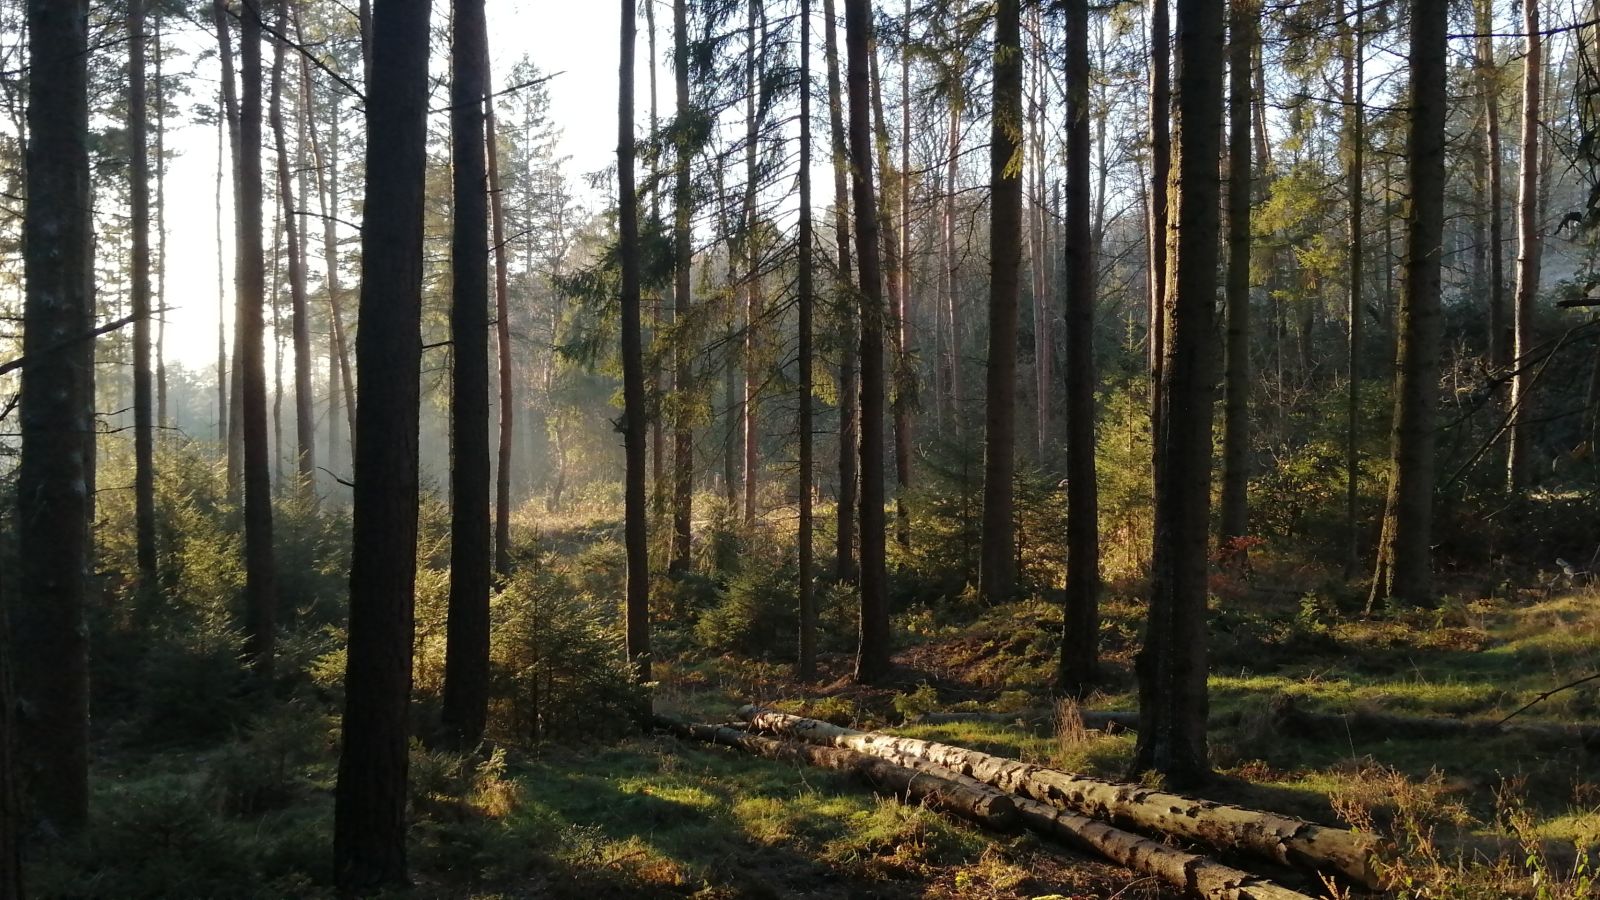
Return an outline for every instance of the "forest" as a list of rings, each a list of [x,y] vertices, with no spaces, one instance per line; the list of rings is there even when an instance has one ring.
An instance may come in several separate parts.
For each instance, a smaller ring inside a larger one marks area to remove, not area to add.
[[[657,0],[556,4],[522,0],[0,0],[0,900],[31,898],[1106,898],[1600,898],[1600,0]]]

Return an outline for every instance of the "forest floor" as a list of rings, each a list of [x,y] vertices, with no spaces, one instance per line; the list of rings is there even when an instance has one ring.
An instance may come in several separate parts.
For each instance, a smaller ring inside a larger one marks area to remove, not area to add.
[[[995,836],[924,809],[901,806],[838,774],[760,760],[734,751],[649,735],[596,746],[553,744],[537,752],[501,755],[475,769],[461,758],[416,751],[413,768],[413,897],[994,898],[1172,897],[1151,880],[1028,836]],[[1600,665],[1600,592],[1566,586],[1364,620],[1314,596],[1254,593],[1249,603],[1213,611],[1213,704],[1211,753],[1219,775],[1202,796],[1385,831],[1426,859],[1435,830],[1502,835],[1531,847],[1545,837],[1591,845],[1600,835],[1600,766],[1581,748],[1538,746],[1518,734],[1459,742],[1353,733],[1335,741],[1284,732],[1267,712],[1274,699],[1290,696],[1303,709],[1345,712],[1362,709],[1436,717],[1498,716]],[[35,881],[42,896],[247,896],[218,886],[254,884],[260,896],[319,896],[326,891],[333,768],[330,743],[308,758],[293,749],[297,729],[326,735],[329,719],[291,711],[220,750],[120,760],[97,771],[97,805],[104,823],[83,848],[45,860]],[[1088,773],[1121,778],[1131,759],[1134,737],[1015,720],[917,725],[917,716],[934,711],[1022,712],[1046,707],[1061,614],[1051,603],[1028,602],[967,614],[967,624],[948,624],[929,611],[899,617],[895,676],[883,688],[852,685],[847,654],[826,655],[824,679],[794,683],[786,665],[728,658],[657,666],[659,711],[699,721],[727,721],[741,703],[759,702],[843,723],[943,741]],[[1134,710],[1132,663],[1141,609],[1132,602],[1111,601],[1104,608],[1105,687],[1089,708]],[[1439,858],[1413,873],[1461,896],[1499,896],[1508,890],[1505,871],[1461,871]],[[1531,721],[1594,721],[1600,698],[1594,683],[1556,695],[1520,717]]]

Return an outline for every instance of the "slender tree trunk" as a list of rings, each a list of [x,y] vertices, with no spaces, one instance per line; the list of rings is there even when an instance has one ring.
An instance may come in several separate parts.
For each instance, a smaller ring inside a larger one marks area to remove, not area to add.
[[[842,583],[855,583],[859,574],[856,552],[855,526],[858,509],[858,489],[859,433],[858,322],[849,297],[853,290],[849,224],[851,211],[847,182],[851,169],[850,151],[846,143],[834,0],[824,0],[825,44],[834,181],[834,224],[837,255],[837,289],[842,334],[839,385],[839,481],[836,526],[836,580]]]
[[[1435,433],[1441,329],[1441,269],[1444,204],[1448,3],[1444,0],[1413,0],[1410,50],[1412,114],[1405,153],[1410,198],[1406,219],[1406,250],[1400,302],[1396,393],[1388,493],[1369,607],[1396,600],[1420,603],[1432,600],[1431,539]]]
[[[1147,238],[1150,336],[1148,342],[1151,377],[1152,436],[1160,431],[1160,392],[1165,354],[1165,320],[1168,237],[1169,172],[1171,165],[1170,123],[1172,110],[1171,79],[1169,70],[1170,36],[1168,0],[1152,0],[1150,18],[1150,77],[1148,114],[1150,138],[1149,232]]]
[[[985,403],[986,441],[980,571],[980,595],[990,604],[1009,601],[1016,589],[1014,506],[1016,357],[1021,233],[1022,178],[1012,166],[1021,143],[1022,101],[1019,0],[1000,0],[997,7],[990,165],[991,201],[990,253],[989,342]]]
[[[674,350],[674,390],[681,397],[674,414],[673,534],[670,570],[674,573],[687,572],[691,564],[693,481],[693,433],[687,394],[692,390],[691,371],[693,355],[687,344],[690,336],[686,327],[692,303],[692,231],[693,197],[690,173],[693,149],[684,127],[691,112],[689,85],[689,36],[687,17],[687,0],[674,0],[674,66],[678,123],[675,129],[674,251],[675,261],[674,320],[677,326]]]
[[[219,56],[222,73],[222,108],[228,124],[235,217],[235,260],[234,273],[236,314],[238,309],[238,294],[241,289],[243,246],[243,233],[238,214],[243,208],[241,112],[236,81],[228,0],[213,0],[213,19],[218,38]],[[242,342],[243,317],[235,314],[233,340],[233,365],[229,373],[227,429],[227,479],[230,498],[237,500],[241,496],[244,474],[244,440]]]
[[[814,298],[812,194],[811,173],[811,0],[800,0],[800,76],[799,197],[797,301],[798,305],[798,410],[799,474],[798,493],[799,651],[797,674],[803,681],[816,676],[816,613],[814,592],[813,531],[813,316]]]
[[[882,82],[875,34],[869,60],[873,122],[881,191],[878,209],[888,307],[888,337],[891,355],[886,387],[893,419],[897,489],[895,495],[896,517],[896,539],[903,546],[909,546],[909,521],[900,495],[909,476],[909,441],[903,439],[902,423],[910,427],[901,379],[906,367],[903,332],[906,266],[902,255],[903,245],[896,214],[903,177],[892,163],[890,138],[882,95]],[[906,449],[904,469],[901,465],[903,445]]]
[[[879,225],[873,178],[873,157],[869,80],[872,15],[870,0],[845,0],[850,146],[856,252],[861,299],[860,336],[861,433],[860,454],[860,637],[855,674],[857,682],[872,683],[881,679],[890,669],[890,641],[885,550],[884,425],[885,376],[884,367],[884,300],[879,257]]]
[[[1490,363],[1495,371],[1508,371],[1512,365],[1513,341],[1512,316],[1506,306],[1504,280],[1502,156],[1499,105],[1499,82],[1493,37],[1494,25],[1492,0],[1480,0],[1475,5],[1478,36],[1476,40],[1477,69],[1484,102],[1485,127],[1484,132],[1487,167],[1489,204],[1487,219],[1488,239],[1488,298]]]
[[[1529,360],[1535,343],[1535,304],[1540,280],[1541,238],[1539,229],[1540,155],[1539,129],[1543,66],[1538,0],[1523,0],[1525,44],[1521,125],[1521,164],[1517,218],[1518,244],[1514,306],[1514,374],[1511,382],[1508,469],[1508,490],[1514,494],[1526,490],[1532,481],[1536,448],[1534,403],[1531,393],[1535,371]]]
[[[217,277],[217,359],[216,366],[217,416],[216,437],[224,457],[228,457],[230,429],[226,323],[226,300],[222,205],[225,158],[225,117],[218,116],[218,152],[215,182],[215,210]],[[219,89],[219,108],[221,104],[221,93]]]
[[[953,94],[949,101],[948,137],[945,160],[945,191],[942,204],[942,260],[940,276],[948,328],[947,380],[951,413],[959,430],[964,411],[961,365],[961,340],[957,309],[957,271],[959,264],[956,252],[956,199],[959,188],[959,160],[961,153],[961,101]]]
[[[1090,170],[1090,76],[1088,34],[1090,0],[1074,0],[1066,9],[1066,78],[1067,200],[1065,244],[1065,346],[1067,442],[1067,564],[1063,635],[1056,687],[1070,696],[1083,697],[1089,692],[1097,676],[1100,577],[1095,409],[1096,374],[1093,343],[1096,280],[1092,257]]]
[[[1045,182],[1046,160],[1045,129],[1041,122],[1046,112],[1046,69],[1042,34],[1043,22],[1038,6],[1029,12],[1031,78],[1027,111],[1030,187],[1027,204],[1028,240],[1033,309],[1035,421],[1036,457],[1040,464],[1045,463],[1050,439],[1051,305],[1048,271],[1052,262],[1047,245],[1047,211],[1048,194]]]
[[[1168,223],[1166,341],[1160,390],[1160,430],[1155,434],[1157,483],[1149,613],[1144,645],[1136,660],[1141,711],[1135,769],[1162,772],[1174,786],[1196,782],[1208,772],[1206,744],[1207,694],[1206,608],[1212,437],[1213,327],[1220,218],[1219,148],[1223,116],[1224,3],[1220,0],[1177,0],[1174,127],[1171,175],[1173,214]]]
[[[424,192],[428,95],[429,4],[423,0],[377,0],[366,114],[368,138],[357,360],[362,413],[355,449],[355,478],[345,707],[334,819],[335,877],[341,890],[357,892],[404,884],[410,688],[412,665],[418,498],[418,441]]]
[[[446,741],[464,750],[481,741],[487,713],[490,633],[489,606],[492,568],[488,381],[488,246],[489,212],[484,111],[487,91],[487,42],[484,0],[453,0],[451,68],[451,121],[453,208],[451,251],[451,548],[450,586],[442,712]]]
[[[665,515],[667,490],[665,471],[666,444],[662,406],[664,387],[659,343],[662,339],[664,298],[658,288],[651,307],[650,362],[651,495],[653,519],[659,520]],[[651,199],[650,230],[652,235],[659,234],[662,225],[661,208],[662,182],[660,168],[662,145],[658,101],[657,34],[654,3],[647,2],[643,5],[647,25],[648,71],[650,98],[650,152],[649,194]]]
[[[245,0],[241,21],[241,59],[240,146],[238,227],[240,231],[240,254],[235,266],[240,345],[234,356],[242,375],[240,380],[242,425],[246,583],[246,652],[258,674],[271,673],[275,643],[277,605],[272,527],[270,448],[268,442],[262,315],[265,298],[264,254],[262,245],[261,62],[262,21],[259,0]]]
[[[1251,72],[1258,11],[1252,0],[1230,0],[1228,63],[1229,68],[1228,189],[1227,219],[1226,332],[1224,379],[1224,417],[1219,539],[1220,555],[1232,565],[1242,569],[1247,563],[1248,548],[1239,540],[1249,534],[1248,491],[1250,445],[1249,399],[1251,378],[1249,348],[1251,231],[1250,219],[1253,196],[1251,146]]]
[[[495,489],[494,564],[496,573],[504,579],[511,573],[511,476],[515,422],[512,346],[510,328],[509,264],[502,182],[499,170],[497,133],[493,96],[485,99],[485,122],[495,275],[496,318],[495,323],[498,382],[498,435]],[[491,86],[489,69],[485,64],[485,85]]]
[[[304,248],[285,132],[282,99],[285,76],[286,40],[274,40],[271,98],[269,113],[277,157],[277,181],[287,244],[287,264],[291,303],[291,330],[294,358],[294,399],[297,445],[297,489],[314,497],[315,475],[315,427],[312,409],[314,390],[311,373],[313,352],[310,343]],[[289,34],[289,5],[294,0],[278,0],[277,28],[281,34]]]
[[[165,214],[165,98],[162,76],[161,10],[157,8],[152,26],[154,45],[151,79],[155,93],[154,124],[154,171],[156,183],[154,205],[155,230],[156,234],[154,252],[155,265],[154,308],[157,332],[154,344],[155,356],[156,416],[155,421],[157,428],[164,428],[169,424],[168,385],[165,362],[166,294],[165,290],[167,266]]]
[[[88,656],[86,615],[92,550],[89,530],[94,417],[93,342],[79,339],[94,325],[89,156],[87,1],[29,0],[25,9],[30,37],[26,161],[27,206],[24,221],[23,369],[19,397],[20,458],[17,476],[18,521],[29,525],[17,530],[18,595],[9,610],[16,682],[16,709],[29,711],[16,722],[19,774],[34,817],[46,830],[70,835],[83,829],[88,819]]]
[[[757,95],[764,72],[758,74],[758,58],[764,58],[764,29],[758,30],[761,4],[756,0],[748,2],[748,34],[746,70],[746,173],[744,221],[744,239],[746,308],[744,393],[742,406],[743,444],[743,520],[746,526],[753,525],[756,515],[759,438],[758,421],[760,336],[763,303],[760,272],[761,262],[757,233],[759,224],[756,203],[757,172],[756,163],[759,139],[759,125],[757,117]]]
[[[636,34],[636,0],[622,0],[619,88],[618,180],[621,282],[621,351],[624,370],[625,534],[627,561],[626,610],[627,654],[639,684],[649,683],[651,677],[649,613],[648,518],[646,487],[646,419],[641,321],[640,252],[637,193],[635,188],[634,81]],[[647,727],[652,718],[648,698],[642,710],[641,725]]]
[[[913,436],[912,414],[917,392],[911,327],[913,308],[911,244],[910,105],[911,84],[909,76],[912,0],[906,0],[902,24],[901,73],[901,128],[899,182],[899,230],[900,300],[896,328],[898,349],[893,380],[895,393],[894,414],[897,493],[896,498],[896,539],[903,548],[909,550],[911,545],[911,528],[907,500],[912,478]]]
[[[1346,436],[1346,524],[1347,540],[1346,577],[1353,577],[1359,571],[1361,555],[1361,530],[1359,514],[1359,444],[1362,323],[1364,312],[1364,257],[1365,251],[1363,213],[1365,190],[1363,179],[1365,159],[1364,82],[1364,10],[1357,1],[1353,25],[1345,30],[1345,80],[1347,160],[1346,189],[1348,196],[1348,279],[1349,283],[1348,382]]]
[[[131,312],[133,316],[133,379],[135,434],[135,508],[136,553],[143,609],[158,586],[154,461],[154,430],[151,358],[151,283],[149,158],[147,128],[145,0],[130,0],[127,15],[127,34],[129,45],[127,104],[131,249]]]
[[[320,211],[323,223],[323,252],[329,301],[330,325],[330,403],[336,408],[342,395],[349,442],[353,452],[356,418],[356,399],[348,349],[347,333],[344,321],[338,252],[337,218],[339,210],[339,126],[340,112],[338,98],[335,94],[329,106],[329,136],[325,152],[314,124],[309,129],[316,176]],[[314,92],[308,58],[301,53],[301,76],[305,84],[306,118],[314,123]],[[330,408],[330,468],[336,441],[336,410]],[[296,15],[297,34],[300,25]]]

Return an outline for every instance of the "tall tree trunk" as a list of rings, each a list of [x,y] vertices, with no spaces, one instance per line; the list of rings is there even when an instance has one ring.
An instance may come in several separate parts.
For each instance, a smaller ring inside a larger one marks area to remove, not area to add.
[[[880,271],[878,207],[875,199],[869,79],[872,15],[870,0],[845,0],[850,145],[856,254],[859,265],[860,309],[860,572],[860,635],[855,674],[857,682],[871,683],[881,679],[890,669],[890,643],[885,540],[884,439],[884,297]]]
[[[1212,437],[1212,349],[1220,209],[1219,147],[1223,118],[1224,0],[1178,0],[1175,51],[1175,95],[1170,198],[1174,208],[1168,223],[1166,341],[1160,389],[1160,430],[1155,434],[1157,483],[1149,613],[1144,645],[1137,658],[1141,721],[1134,768],[1162,772],[1174,786],[1197,781],[1208,772],[1206,745],[1207,693],[1206,609]]]
[[[498,438],[496,464],[494,538],[494,565],[496,573],[504,579],[511,573],[510,515],[511,511],[511,476],[515,422],[512,347],[510,328],[509,266],[502,182],[499,169],[497,133],[493,96],[491,91],[485,102],[485,124],[495,270],[495,322],[498,386]],[[487,63],[485,63],[485,87],[492,86]]]
[[[287,265],[291,302],[291,330],[293,349],[295,422],[297,439],[296,452],[297,489],[314,497],[315,475],[315,426],[312,409],[314,390],[311,373],[313,352],[310,343],[304,248],[285,132],[282,100],[285,71],[286,39],[275,40],[269,117],[271,121],[277,158],[277,182],[287,244]],[[278,0],[277,28],[281,35],[289,34],[289,5],[294,0]]]
[[[1249,398],[1251,380],[1249,346],[1252,176],[1251,73],[1256,20],[1259,14],[1252,0],[1230,0],[1228,63],[1229,69],[1228,186],[1227,225],[1228,260],[1226,279],[1226,334],[1224,380],[1224,416],[1219,541],[1222,556],[1232,565],[1242,568],[1247,562],[1247,547],[1239,540],[1248,534],[1248,486],[1250,446]]]
[[[430,4],[424,0],[377,0],[366,115],[368,137],[357,359],[362,414],[355,446],[355,477],[345,706],[334,818],[335,877],[341,890],[354,892],[404,884],[408,748],[414,621],[415,557],[417,538],[420,339]]]
[[[665,515],[667,491],[665,472],[666,443],[662,405],[664,386],[659,343],[662,339],[664,299],[659,288],[651,306],[649,409],[650,416],[651,498],[653,519],[660,519]],[[648,71],[650,98],[650,152],[649,193],[651,199],[650,230],[652,236],[659,234],[662,226],[661,206],[662,184],[660,165],[662,146],[658,100],[657,34],[654,3],[644,3],[644,12],[647,25]]]
[[[1171,166],[1171,141],[1170,134],[1172,107],[1169,59],[1171,37],[1169,22],[1168,0],[1152,0],[1150,16],[1150,73],[1148,121],[1150,132],[1149,232],[1147,236],[1149,307],[1149,330],[1148,347],[1151,376],[1152,436],[1160,431],[1159,417],[1162,405],[1159,397],[1165,354],[1165,307],[1167,302],[1169,189],[1169,174]],[[1159,476],[1159,460],[1155,460],[1156,471]]]
[[[446,741],[463,750],[473,747],[481,740],[487,714],[490,634],[489,607],[492,565],[490,493],[488,342],[488,240],[489,220],[484,109],[487,91],[487,42],[484,0],[453,0],[451,76],[451,123],[453,204],[450,319],[452,348],[451,389],[451,563],[442,718]]]
[[[228,457],[230,429],[226,325],[226,301],[222,206],[224,167],[225,117],[218,116],[217,165],[215,179],[215,213],[217,273],[217,353],[216,370],[217,412],[216,437],[224,457]],[[219,108],[221,104],[221,93],[219,89]]]
[[[246,652],[254,669],[263,675],[271,673],[275,644],[277,598],[272,530],[271,453],[268,440],[263,335],[263,308],[265,301],[265,279],[262,237],[261,91],[262,87],[261,55],[262,21],[259,0],[245,0],[241,21],[241,63],[239,205],[240,254],[236,263],[237,318],[240,323],[236,365],[241,371],[242,419],[246,589]]]
[[[1089,692],[1097,676],[1100,575],[1096,456],[1095,393],[1097,381],[1093,343],[1096,282],[1091,228],[1090,159],[1090,76],[1088,34],[1090,0],[1074,0],[1066,9],[1066,78],[1067,200],[1065,244],[1065,313],[1067,540],[1067,566],[1062,647],[1056,686],[1064,693],[1081,698]]]
[[[687,394],[692,390],[691,371],[693,354],[687,344],[689,338],[688,319],[692,303],[692,231],[693,197],[690,173],[693,149],[686,128],[691,111],[689,87],[689,39],[686,0],[674,0],[674,69],[676,93],[674,223],[675,283],[674,296],[674,321],[677,327],[674,345],[674,390],[681,397],[674,414],[673,539],[669,568],[674,573],[687,572],[691,564],[693,486],[693,433]]]
[[[154,249],[155,269],[154,304],[157,331],[154,344],[155,366],[156,426],[163,429],[169,424],[168,385],[165,362],[166,294],[165,290],[167,267],[165,215],[165,97],[162,79],[162,63],[164,55],[162,46],[160,9],[156,9],[152,25],[154,44],[151,79],[155,91],[154,126],[154,171],[156,183],[153,208],[154,212],[156,240]]]
[[[985,403],[986,441],[980,571],[980,595],[990,604],[1009,601],[1016,588],[1014,508],[1016,355],[1018,321],[1022,186],[1019,166],[1013,166],[1021,143],[1022,101],[1019,0],[1000,0],[997,5],[990,163],[991,207],[990,250],[989,342]]]
[[[757,93],[764,78],[758,76],[758,58],[764,58],[764,29],[758,30],[761,14],[759,0],[748,0],[746,80],[746,171],[744,225],[745,288],[746,308],[744,393],[741,418],[743,429],[743,520],[747,527],[755,522],[758,479],[759,434],[757,423],[759,379],[756,369],[759,364],[762,309],[761,264],[757,233],[759,223],[756,206],[757,156],[759,137]]]
[[[1532,482],[1533,456],[1536,450],[1532,391],[1534,372],[1529,360],[1535,344],[1535,304],[1540,280],[1541,240],[1539,225],[1540,166],[1539,133],[1543,64],[1538,0],[1523,0],[1525,44],[1521,122],[1521,162],[1517,218],[1518,244],[1514,306],[1514,369],[1510,397],[1508,488],[1514,494],[1525,490]]]
[[[17,709],[29,711],[16,722],[19,775],[34,816],[48,830],[70,835],[83,829],[88,820],[88,658],[86,608],[90,586],[90,473],[94,422],[93,341],[81,340],[93,324],[87,57],[88,0],[29,0],[25,9],[30,38],[26,160],[27,203],[24,224],[23,367],[19,398],[20,458],[17,476],[17,519],[29,526],[17,529],[18,595],[9,610]]]
[[[127,33],[129,48],[127,106],[131,248],[131,312],[133,316],[133,379],[135,434],[135,532],[141,609],[147,608],[158,583],[154,464],[154,427],[152,394],[150,289],[151,283],[149,157],[147,130],[145,0],[130,0],[127,13]]]
[[[798,563],[799,651],[797,673],[802,680],[810,680],[816,676],[816,617],[813,564],[813,316],[814,298],[812,194],[811,171],[811,0],[800,0],[800,91],[798,266],[797,284],[798,322],[798,455],[799,481],[797,490],[799,507],[798,536]]]
[[[1428,602],[1432,599],[1431,538],[1435,434],[1441,328],[1441,269],[1444,202],[1448,3],[1444,0],[1412,0],[1410,51],[1412,113],[1405,155],[1410,198],[1406,218],[1406,248],[1400,305],[1397,367],[1398,375],[1391,452],[1390,480],[1369,607],[1389,601]]]
[[[1047,211],[1048,193],[1045,181],[1047,151],[1044,136],[1048,129],[1040,121],[1046,117],[1047,89],[1042,17],[1039,8],[1030,9],[1030,58],[1032,70],[1029,87],[1030,94],[1027,111],[1030,181],[1027,221],[1033,307],[1036,453],[1040,464],[1045,463],[1050,441],[1052,309],[1049,281],[1049,269],[1053,262],[1047,244]]]
[[[329,460],[331,469],[336,441],[336,409],[342,396],[349,442],[353,454],[356,420],[356,398],[349,356],[347,333],[344,321],[338,252],[337,218],[339,210],[339,130],[340,112],[338,98],[335,94],[329,106],[329,136],[325,152],[315,124],[309,128],[323,229],[323,253],[329,302],[330,326],[330,434]],[[301,53],[301,77],[305,86],[306,118],[314,123],[314,87],[308,57]],[[295,25],[299,34],[298,14]]]
[[[957,306],[956,277],[959,264],[956,252],[956,199],[959,188],[959,161],[961,152],[962,103],[953,92],[949,100],[949,118],[945,165],[945,189],[942,201],[941,228],[942,257],[940,277],[944,306],[943,314],[947,318],[948,356],[946,360],[950,410],[958,430],[961,426],[964,408],[961,367],[961,341]]]
[[[909,550],[911,545],[911,529],[907,499],[911,487],[913,445],[912,414],[917,394],[913,347],[911,338],[912,302],[911,220],[910,215],[911,186],[910,163],[910,108],[911,0],[906,0],[902,25],[901,70],[901,120],[899,182],[899,230],[900,299],[896,330],[898,350],[893,378],[895,388],[894,419],[897,492],[896,499],[896,537],[902,548]]]
[[[849,221],[851,212],[847,181],[852,165],[846,141],[834,0],[824,0],[825,46],[834,183],[834,224],[837,255],[837,303],[840,311],[841,345],[839,385],[839,480],[836,525],[836,581],[854,584],[859,574],[856,555],[855,524],[858,510],[859,394],[857,331],[859,324],[848,297],[852,291]]]
[[[1360,402],[1362,326],[1364,311],[1364,237],[1363,208],[1365,193],[1363,179],[1365,155],[1364,71],[1364,8],[1357,3],[1353,25],[1344,29],[1344,84],[1347,151],[1346,190],[1348,197],[1348,309],[1349,323],[1347,360],[1348,376],[1346,439],[1346,526],[1347,538],[1346,577],[1353,577],[1359,569],[1361,554],[1361,531],[1359,515],[1359,446]]]
[[[236,314],[242,275],[243,241],[242,226],[237,214],[243,207],[241,113],[236,80],[228,0],[213,0],[213,20],[217,35],[222,76],[222,109],[228,125],[235,218],[235,258],[234,273]],[[235,314],[233,333],[233,365],[229,373],[227,429],[227,480],[229,497],[237,501],[241,496],[244,474],[243,400],[242,333],[245,319]]]
[[[893,419],[897,490],[895,495],[896,517],[896,540],[904,546],[909,546],[909,522],[901,495],[909,475],[909,443],[900,426],[909,424],[901,377],[905,372],[903,332],[906,266],[902,255],[903,243],[895,212],[901,200],[899,196],[904,179],[892,163],[890,138],[882,95],[882,84],[876,35],[869,53],[869,62],[873,119],[881,193],[879,197],[879,218],[888,306],[888,337],[891,355],[886,387]],[[906,449],[904,468],[900,465],[903,445]]]
[[[643,685],[651,680],[649,613],[648,518],[646,487],[646,419],[641,316],[640,253],[637,192],[635,186],[634,82],[636,34],[636,0],[621,0],[621,34],[618,115],[618,186],[621,282],[621,353],[624,370],[625,536],[627,559],[626,609],[626,647],[637,681]],[[643,704],[641,724],[647,727],[652,718],[648,697]]]
[[[1485,129],[1484,133],[1488,186],[1487,224],[1489,352],[1491,366],[1496,372],[1509,370],[1512,364],[1513,340],[1512,318],[1506,304],[1504,281],[1502,159],[1499,105],[1499,79],[1493,39],[1494,24],[1492,0],[1479,0],[1475,4],[1478,36],[1476,40],[1476,66],[1484,104]]]

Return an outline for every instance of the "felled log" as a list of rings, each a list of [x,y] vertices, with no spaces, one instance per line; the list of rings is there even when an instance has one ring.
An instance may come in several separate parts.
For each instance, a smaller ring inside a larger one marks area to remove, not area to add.
[[[921,772],[886,759],[842,748],[783,741],[729,727],[683,722],[659,716],[655,719],[659,726],[680,737],[733,747],[770,759],[837,770],[849,773],[884,791],[891,791],[908,802],[919,803],[968,819],[996,831],[1015,831],[1020,825],[1014,798],[988,785],[977,782],[961,782],[929,772]]]
[[[1013,798],[1020,820],[1030,829],[1061,841],[1084,852],[1101,856],[1138,873],[1157,878],[1172,886],[1203,897],[1219,900],[1311,900],[1307,895],[1288,889],[1248,872],[1232,868],[1202,855],[1193,854],[1115,827],[1106,822],[1060,809],[1028,797],[1018,796]],[[896,757],[894,761],[907,767],[949,778],[958,783],[985,786],[983,782],[914,757]]]
[[[1273,701],[1271,712],[1275,726],[1285,733],[1308,737],[1344,739],[1351,735],[1367,735],[1394,738],[1467,740],[1506,735],[1524,736],[1540,744],[1551,746],[1581,747],[1591,752],[1600,752],[1600,726],[1508,721],[1503,724],[1491,720],[1397,715],[1367,710],[1358,710],[1343,714],[1314,712],[1303,709],[1286,696]]]
[[[1383,845],[1375,838],[1274,813],[1248,809],[1059,771],[949,745],[856,730],[746,705],[738,714],[758,728],[813,743],[846,748],[885,758],[905,757],[924,760],[1013,793],[1069,809],[1084,816],[1259,856],[1278,863],[1337,874],[1361,886],[1378,889],[1382,886],[1375,864]]]

